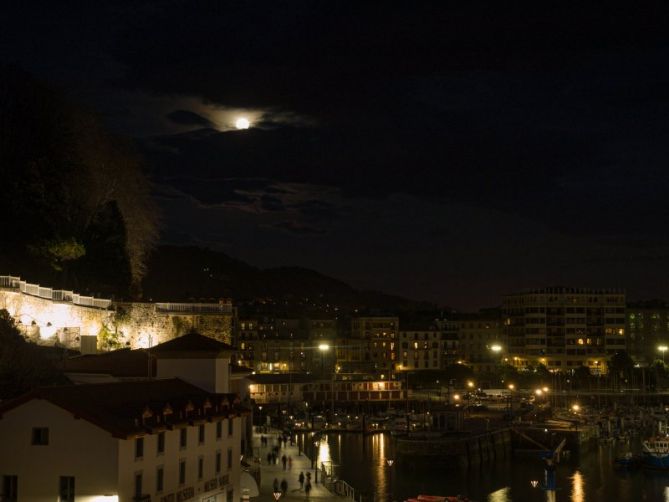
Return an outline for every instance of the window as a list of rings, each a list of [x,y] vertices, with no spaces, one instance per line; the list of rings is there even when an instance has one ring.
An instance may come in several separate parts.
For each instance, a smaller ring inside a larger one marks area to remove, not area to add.
[[[32,429],[32,445],[49,445],[49,429],[45,427],[38,427]]]
[[[217,439],[221,439],[222,435],[222,421],[218,421],[216,424],[216,437]]]
[[[203,478],[204,472],[204,459],[203,457],[199,457],[198,460],[198,480],[200,480]]]
[[[3,475],[2,494],[2,500],[9,502],[17,502],[18,498],[18,476],[14,475]]]
[[[221,452],[219,451],[216,452],[215,462],[216,470],[216,474],[220,474],[221,470],[221,465],[222,459]]]
[[[232,468],[232,449],[228,449],[227,454],[227,468],[230,469]]]
[[[179,463],[179,484],[181,485],[185,484],[186,480],[186,461],[184,460],[180,460]]]
[[[159,455],[164,454],[165,448],[165,433],[161,431],[158,435],[157,440],[157,454]]]
[[[136,438],[135,443],[135,458],[140,460],[143,456],[144,448],[144,438]]]
[[[180,432],[180,448],[184,450],[187,446],[187,429],[181,429]]]
[[[134,489],[135,497],[140,498],[142,495],[142,489],[143,477],[141,472],[135,474],[135,484]]]
[[[158,492],[162,492],[164,488],[164,468],[161,466],[157,468],[156,477],[156,491]]]
[[[234,425],[233,419],[229,417],[228,422],[228,435],[231,436],[233,435]]]
[[[198,440],[199,444],[204,444],[205,440],[205,428],[204,424],[200,425],[199,424],[198,433]]]
[[[75,478],[71,476],[61,476],[59,486],[59,502],[74,502],[75,498]]]

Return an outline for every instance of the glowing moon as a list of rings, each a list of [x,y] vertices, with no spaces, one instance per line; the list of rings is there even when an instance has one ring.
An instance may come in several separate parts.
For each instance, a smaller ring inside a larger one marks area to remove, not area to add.
[[[235,123],[235,127],[238,129],[248,129],[250,125],[250,123],[248,119],[244,117],[240,117],[236,119]]]

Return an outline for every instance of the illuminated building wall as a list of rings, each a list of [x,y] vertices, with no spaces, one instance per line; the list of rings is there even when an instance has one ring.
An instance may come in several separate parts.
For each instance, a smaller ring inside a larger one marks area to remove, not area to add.
[[[590,368],[593,373],[605,373],[607,360],[616,352],[628,349],[625,327],[625,291],[616,289],[547,288],[533,291],[505,296],[503,300],[503,329],[508,345],[505,349],[509,361],[520,368],[542,364],[554,371],[568,371],[584,365]]]

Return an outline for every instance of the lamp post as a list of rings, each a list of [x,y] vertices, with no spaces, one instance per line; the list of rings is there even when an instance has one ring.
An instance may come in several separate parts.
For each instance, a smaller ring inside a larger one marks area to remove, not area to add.
[[[662,353],[662,359],[663,365],[665,362],[665,353],[669,348],[667,345],[662,345],[658,346],[658,351]]]
[[[315,484],[319,483],[318,482],[318,459],[320,451],[320,441],[314,441],[314,452],[312,456],[315,457],[311,459],[311,464],[312,470],[314,467],[314,461],[315,463],[316,467],[314,471],[315,475]]]

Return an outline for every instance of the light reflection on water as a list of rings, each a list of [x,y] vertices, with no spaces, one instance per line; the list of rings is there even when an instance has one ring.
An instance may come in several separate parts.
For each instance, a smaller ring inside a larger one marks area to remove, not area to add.
[[[510,487],[505,487],[501,489],[493,492],[488,495],[488,502],[507,502],[511,500],[510,495]]]
[[[572,477],[572,491],[571,502],[585,502],[584,487],[584,480],[583,476],[581,472],[577,470],[574,473]]]
[[[580,456],[574,455],[557,466],[557,492],[547,492],[531,486],[531,480],[544,480],[544,462],[537,458],[499,458],[495,461],[462,469],[437,461],[421,462],[417,459],[398,456],[395,452],[395,439],[387,435],[364,436],[344,433],[331,435],[321,443],[318,454],[319,462],[331,460],[335,466],[335,475],[355,488],[357,494],[363,494],[365,502],[394,500],[402,501],[420,494],[439,495],[455,495],[459,493],[479,502],[596,502],[611,500],[623,502],[669,502],[669,473],[645,471],[620,472],[613,467],[613,460],[618,453],[614,446],[596,446],[588,453]],[[391,468],[387,464],[388,459],[395,460]]]

